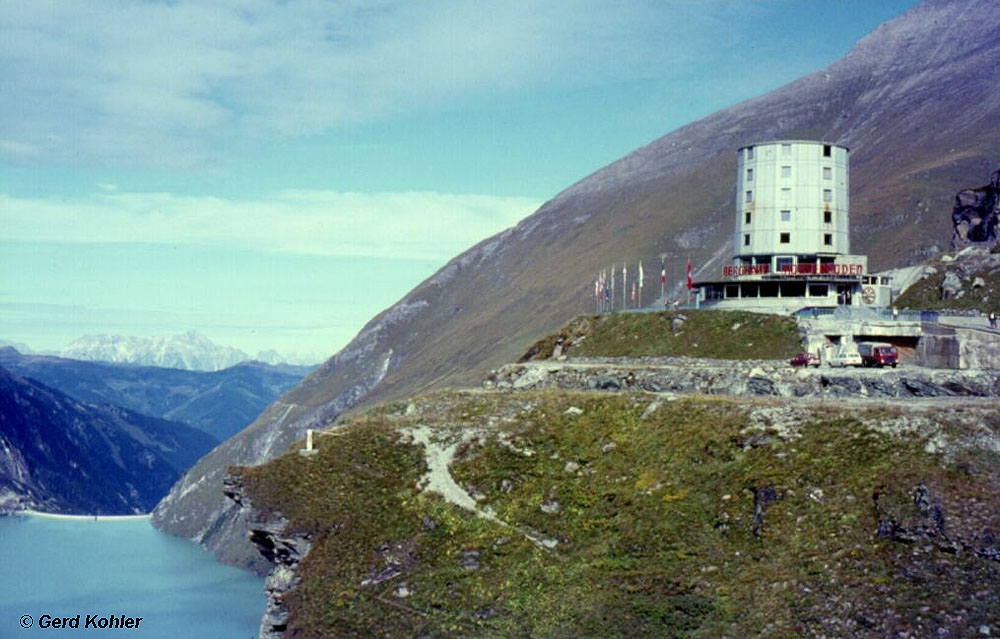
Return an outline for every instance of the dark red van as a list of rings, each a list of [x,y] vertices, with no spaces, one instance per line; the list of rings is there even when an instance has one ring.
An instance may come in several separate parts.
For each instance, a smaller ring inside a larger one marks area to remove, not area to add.
[[[894,368],[898,365],[898,351],[895,346],[885,343],[862,342],[858,344],[858,351],[861,356],[863,366],[870,367],[879,367],[890,366]]]

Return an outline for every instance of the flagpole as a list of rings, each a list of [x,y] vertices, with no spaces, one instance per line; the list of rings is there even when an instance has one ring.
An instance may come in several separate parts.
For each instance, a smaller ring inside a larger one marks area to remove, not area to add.
[[[614,313],[615,311],[615,266],[613,263],[611,266],[611,299],[609,300],[610,304],[609,312]]]
[[[623,295],[623,310],[627,310],[628,306],[627,305],[627,263],[623,261],[623,267],[622,271],[623,281],[622,291]]]
[[[687,299],[687,305],[690,309],[691,301],[691,260],[689,254],[686,267],[686,277]]]
[[[599,275],[599,312],[603,312],[604,301],[605,291],[605,280],[603,268]]]
[[[660,298],[662,299],[665,309],[667,305],[666,301],[665,292],[666,271],[665,266],[665,254],[661,254],[661,294]]]
[[[637,308],[642,308],[642,290],[644,274],[643,271],[642,261],[641,258],[638,262],[639,285],[638,288],[638,297],[636,303]]]

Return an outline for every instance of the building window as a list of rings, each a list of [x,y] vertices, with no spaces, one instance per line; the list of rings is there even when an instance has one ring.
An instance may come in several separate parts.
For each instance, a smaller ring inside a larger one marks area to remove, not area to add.
[[[824,242],[823,240],[824,245],[828,246],[832,246],[833,242],[832,241],[832,234],[826,233],[823,237]]]
[[[749,160],[753,160],[754,158],[754,147],[751,146],[746,148],[746,159]]]
[[[791,188],[782,188],[781,191],[781,196],[782,200],[787,201],[790,199],[791,192]]]
[[[832,212],[830,211],[824,211],[823,217],[825,225],[826,224],[831,224],[832,222]]]
[[[786,222],[790,221],[790,217],[791,211],[789,210],[781,210],[780,214],[780,218],[782,222]]]
[[[750,234],[744,234],[743,238],[744,242],[743,241],[744,246],[749,246],[750,244]]]
[[[791,144],[783,144],[781,145],[782,155],[784,157],[790,157],[791,155]]]
[[[747,190],[745,193],[745,202],[750,204],[753,200],[752,190]]]
[[[781,177],[784,178],[790,178],[791,176],[791,171],[792,167],[790,166],[782,166],[781,169]]]
[[[751,222],[751,213],[752,212],[749,211],[745,212],[745,224],[750,224]]]
[[[785,244],[791,243],[790,242],[790,233],[780,233],[779,239],[780,243]]]
[[[810,297],[827,297],[828,293],[828,289],[827,285],[810,284],[808,288]]]
[[[826,202],[831,202],[832,200],[832,190],[830,189],[823,189],[823,201]]]
[[[753,169],[748,167],[747,172],[747,176],[746,181],[748,182],[752,182],[753,180]]]
[[[830,167],[823,167],[822,171],[823,179],[827,180],[831,180],[832,178],[832,168]]]
[[[823,150],[823,156],[826,157],[831,157],[832,152],[831,145],[824,145]]]

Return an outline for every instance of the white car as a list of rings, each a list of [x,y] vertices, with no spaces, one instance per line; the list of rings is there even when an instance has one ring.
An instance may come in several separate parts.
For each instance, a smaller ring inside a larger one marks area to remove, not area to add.
[[[840,351],[833,354],[827,361],[828,365],[832,367],[845,367],[847,366],[858,367],[862,366],[863,362],[862,358],[859,352],[855,351]]]

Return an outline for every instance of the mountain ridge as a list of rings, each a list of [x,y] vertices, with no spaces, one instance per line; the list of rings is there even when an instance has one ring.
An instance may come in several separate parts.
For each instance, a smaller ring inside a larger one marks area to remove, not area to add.
[[[140,337],[111,334],[88,334],[74,340],[58,353],[59,357],[87,361],[98,361],[203,371],[218,371],[246,361],[260,361],[273,365],[295,365],[273,350],[260,351],[254,357],[237,348],[215,344],[209,338],[195,330],[190,330],[185,333],[166,336]]]
[[[211,372],[115,363],[83,361],[44,355],[22,355],[14,347],[0,347],[0,365],[20,376],[33,378],[82,402],[112,404],[150,416],[184,423],[210,434],[219,441],[223,441],[250,423],[274,400],[297,383],[308,371],[289,365],[276,366],[248,360],[222,370]]]
[[[227,561],[245,564],[254,554],[242,539],[241,516],[218,495],[227,465],[255,465],[278,454],[307,429],[327,424],[344,410],[448,386],[472,385],[487,370],[519,356],[534,341],[591,307],[592,276],[608,264],[667,256],[670,282],[681,282],[684,259],[696,263],[695,275],[710,273],[730,256],[736,148],[766,139],[827,139],[851,147],[853,251],[870,254],[872,270],[917,262],[939,253],[951,236],[951,199],[972,177],[990,172],[1000,161],[1000,97],[994,89],[1000,82],[1000,17],[990,1],[928,0],[876,29],[839,61],[770,93],[724,109],[655,140],[566,188],[513,228],[485,240],[460,255],[368,323],[353,341],[268,409],[251,426],[198,463],[153,513],[155,526],[197,540]]]
[[[84,403],[32,379],[17,377],[0,366],[0,447],[6,452],[0,463],[0,510],[32,509],[47,512],[78,514],[135,514],[148,512],[185,470],[217,444],[217,440],[203,432],[181,423],[151,417],[113,405]]]

